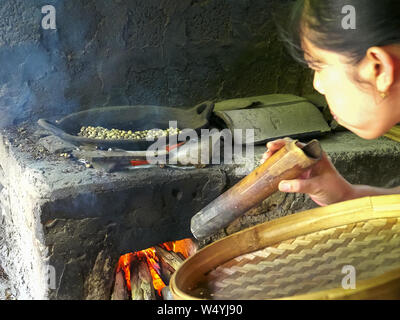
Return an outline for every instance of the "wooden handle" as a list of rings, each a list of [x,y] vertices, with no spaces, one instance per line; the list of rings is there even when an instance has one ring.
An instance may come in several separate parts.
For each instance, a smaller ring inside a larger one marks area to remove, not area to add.
[[[318,141],[314,140],[302,148],[298,147],[295,141],[291,140],[282,148],[268,159],[260,166],[226,192],[221,195],[202,210],[192,217],[191,222],[191,230],[193,234],[198,240],[209,236],[226,226],[277,191],[280,181],[294,179],[316,163],[322,158],[322,150]]]

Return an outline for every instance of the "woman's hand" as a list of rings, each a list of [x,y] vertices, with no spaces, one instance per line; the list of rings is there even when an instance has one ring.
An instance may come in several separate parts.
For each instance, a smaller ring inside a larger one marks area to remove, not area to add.
[[[325,206],[334,203],[347,200],[354,198],[353,195],[354,190],[352,185],[343,178],[338,172],[328,157],[325,152],[324,152],[321,160],[315,165],[304,173],[299,178],[292,180],[285,180],[280,182],[279,186],[279,190],[283,192],[298,193],[305,193],[309,195],[313,201],[321,206]],[[292,139],[286,138],[270,142],[267,145],[268,150],[263,156],[262,162],[264,162],[283,146]],[[298,146],[305,146],[301,143],[297,143]]]

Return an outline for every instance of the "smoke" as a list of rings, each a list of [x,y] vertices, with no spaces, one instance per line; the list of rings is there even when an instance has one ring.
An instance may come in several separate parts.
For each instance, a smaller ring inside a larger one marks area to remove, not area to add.
[[[36,120],[41,117],[51,117],[66,109],[70,109],[75,103],[71,101],[67,101],[64,96],[64,89],[69,81],[65,60],[59,49],[60,43],[58,35],[56,31],[43,30],[41,25],[43,1],[17,1],[7,0],[2,2],[0,12],[0,20],[6,22],[0,27],[2,34],[0,41],[0,127],[15,125],[24,120]],[[48,1],[53,3],[59,1]]]

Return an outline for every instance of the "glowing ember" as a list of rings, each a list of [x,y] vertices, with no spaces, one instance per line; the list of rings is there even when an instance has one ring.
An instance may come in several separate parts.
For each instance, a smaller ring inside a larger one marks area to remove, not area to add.
[[[160,267],[158,263],[158,260],[155,254],[155,250],[152,246],[151,248],[141,251],[140,251],[136,253],[139,257],[140,254],[144,254],[147,259],[147,263],[153,280],[153,285],[154,287],[157,291],[160,296],[161,296],[161,290],[166,286],[162,280],[160,276]]]
[[[181,253],[186,260],[191,254],[189,252],[191,240],[189,239],[183,239],[185,240],[181,240],[172,242],[167,242],[161,245],[161,246],[169,251],[173,251],[177,253]]]
[[[172,251],[181,253],[186,259],[191,255],[190,249],[193,249],[192,241],[189,239],[185,239],[181,240],[173,242],[173,247]]]
[[[129,253],[120,257],[118,264],[117,271],[118,272],[122,269],[124,273],[126,282],[127,284],[128,290],[131,291],[130,276],[130,264],[134,255],[133,253]]]

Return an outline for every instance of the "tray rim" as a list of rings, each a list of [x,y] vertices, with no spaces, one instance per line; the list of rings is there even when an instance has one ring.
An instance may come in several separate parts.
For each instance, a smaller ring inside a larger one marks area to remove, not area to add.
[[[71,113],[58,120],[52,121],[42,118],[37,121],[40,126],[65,141],[71,143],[76,146],[86,146],[84,145],[97,146],[103,148],[120,148],[128,150],[141,150],[146,149],[159,140],[157,139],[153,140],[141,139],[134,140],[124,139],[114,140],[96,139],[79,136],[77,134],[73,134],[65,130],[64,125],[70,121],[76,121],[75,119],[85,115],[95,114],[100,111],[113,112],[123,109],[128,110],[136,108],[144,109],[149,108],[154,108],[158,109],[164,113],[178,113],[178,115],[190,115],[192,119],[196,119],[200,121],[194,129],[198,133],[201,129],[209,127],[211,115],[213,112],[215,105],[215,101],[208,100],[200,103],[190,108],[161,106],[140,104],[136,105],[98,107]],[[179,135],[166,136],[166,142],[169,143],[169,139],[175,140]],[[178,129],[185,129],[185,125],[179,125]]]
[[[293,238],[328,229],[365,221],[386,218],[400,218],[400,195],[385,195],[383,196],[373,196],[350,200],[323,207],[316,208],[296,213],[254,226],[228,236],[208,245],[200,250],[184,262],[172,276],[170,283],[171,292],[177,299],[206,300],[192,296],[181,289],[183,283],[187,285],[199,283],[208,272],[228,261],[241,255],[259,250],[268,246]],[[188,279],[192,270],[196,271],[196,281]]]

